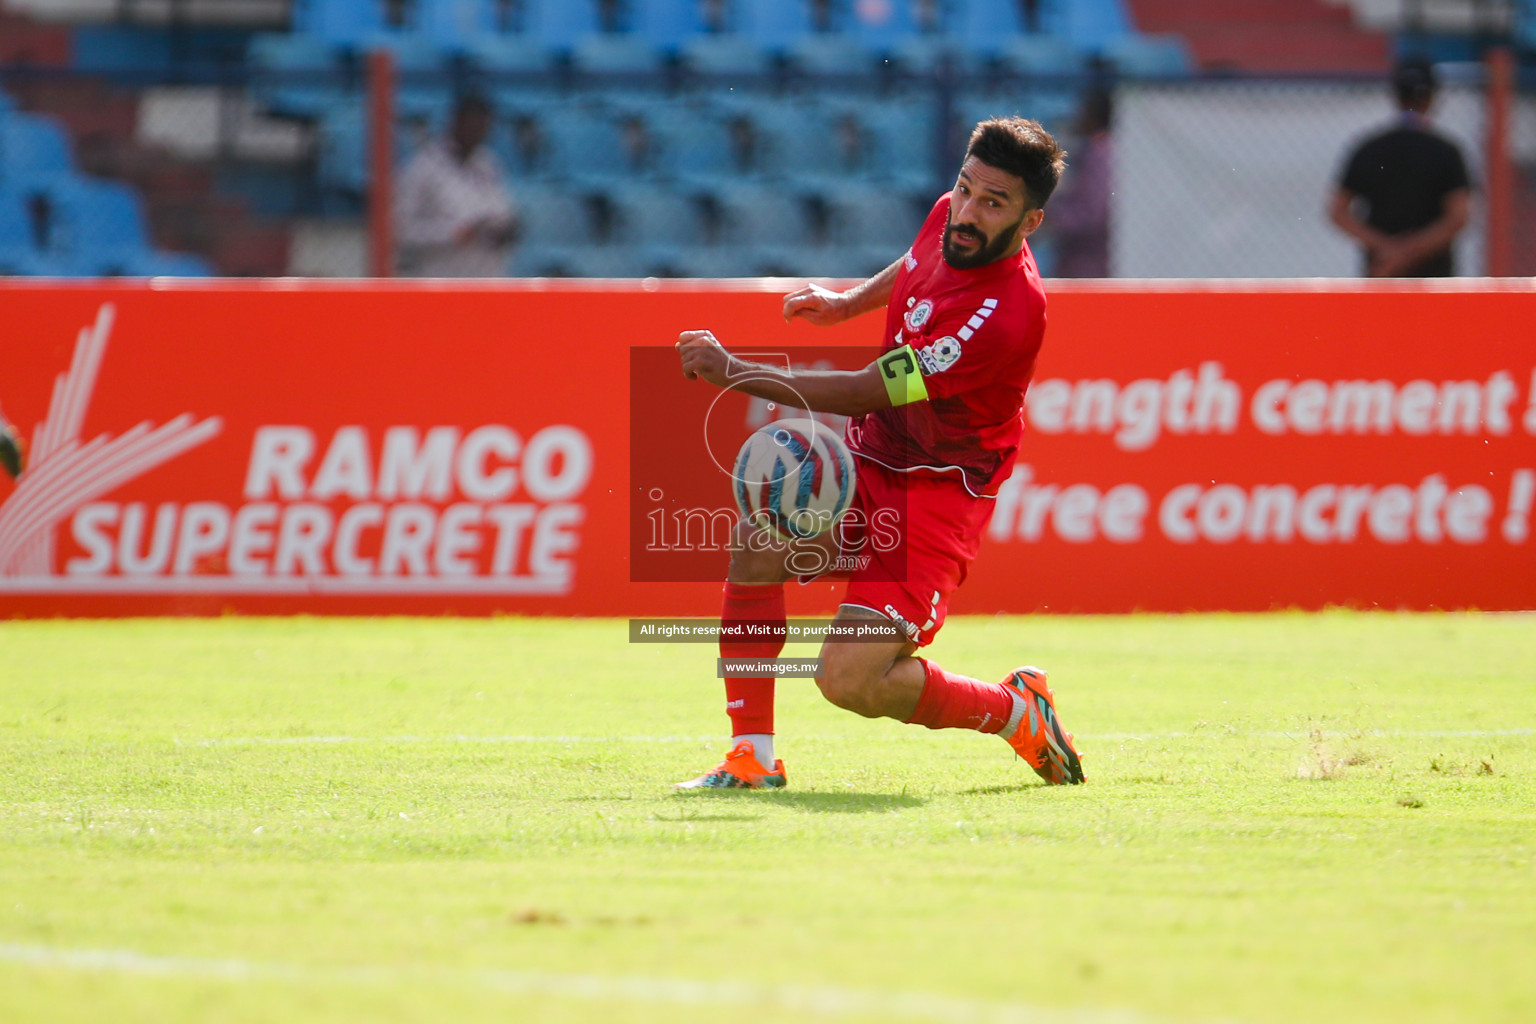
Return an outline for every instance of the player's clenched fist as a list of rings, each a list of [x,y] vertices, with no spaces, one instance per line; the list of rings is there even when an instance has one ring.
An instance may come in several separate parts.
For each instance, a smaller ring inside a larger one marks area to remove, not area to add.
[[[785,296],[783,303],[783,315],[786,322],[798,316],[817,326],[830,326],[841,322],[849,317],[849,301],[844,293],[831,291],[813,282]]]
[[[719,343],[709,330],[684,331],[679,337],[676,347],[680,354],[683,373],[689,379],[702,379],[717,386],[726,387],[730,379],[730,368],[733,358]]]

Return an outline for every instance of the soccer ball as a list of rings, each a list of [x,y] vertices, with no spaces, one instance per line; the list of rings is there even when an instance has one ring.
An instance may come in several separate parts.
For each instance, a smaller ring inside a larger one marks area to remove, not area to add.
[[[755,431],[741,447],[733,473],[733,493],[740,514],[749,521],[770,528],[786,539],[809,538],[828,531],[853,500],[856,475],[854,461],[844,441],[828,427],[807,417],[774,421]]]

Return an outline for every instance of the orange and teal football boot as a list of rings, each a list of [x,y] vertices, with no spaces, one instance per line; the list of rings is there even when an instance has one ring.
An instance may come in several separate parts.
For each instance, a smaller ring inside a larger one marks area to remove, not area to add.
[[[1046,672],[1030,665],[1016,670],[1001,684],[1025,701],[1025,713],[1016,730],[1006,738],[1011,747],[1050,785],[1079,784],[1085,781],[1079,754],[1073,744],[1072,736],[1063,730],[1056,713],[1053,693],[1048,685]]]
[[[756,758],[754,747],[750,741],[744,740],[735,745],[721,764],[697,778],[675,784],[675,788],[682,790],[701,789],[783,789],[788,782],[782,759],[776,761],[771,771],[763,766]]]

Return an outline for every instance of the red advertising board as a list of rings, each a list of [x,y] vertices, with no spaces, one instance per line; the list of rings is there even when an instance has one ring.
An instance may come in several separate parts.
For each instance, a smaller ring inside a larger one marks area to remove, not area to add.
[[[669,347],[680,330],[707,326],[733,349],[787,355],[810,344],[874,352],[881,323],[872,316],[829,330],[782,322],[776,283],[279,283],[5,283],[0,408],[26,438],[31,462],[19,483],[0,476],[0,613],[7,616],[248,612],[621,615],[711,615],[719,604],[708,561],[692,582],[632,582],[630,535],[650,491],[630,480],[630,446],[671,444],[646,413],[631,422],[631,388],[682,408],[702,403],[700,382],[630,379],[636,349]],[[951,606],[955,612],[1234,609],[1325,606],[1536,608],[1536,543],[1530,539],[1536,490],[1536,291],[1523,285],[1467,282],[1447,285],[1052,285],[1048,333],[1026,414],[1028,429],[1016,472],[1001,492],[980,558]],[[828,583],[793,589],[796,612],[831,609],[838,588]],[[729,508],[726,473],[682,445],[678,458],[694,460]]]

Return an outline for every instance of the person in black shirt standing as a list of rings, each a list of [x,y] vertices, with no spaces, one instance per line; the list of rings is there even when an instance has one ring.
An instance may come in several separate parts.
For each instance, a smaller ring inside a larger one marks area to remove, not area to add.
[[[1366,274],[1371,277],[1443,277],[1455,275],[1451,244],[1469,220],[1470,186],[1465,162],[1458,146],[1433,129],[1427,118],[1437,84],[1433,66],[1427,59],[1412,56],[1398,63],[1392,78],[1401,115],[1396,125],[1366,140],[1351,154],[1329,208],[1333,223],[1363,246]]]

